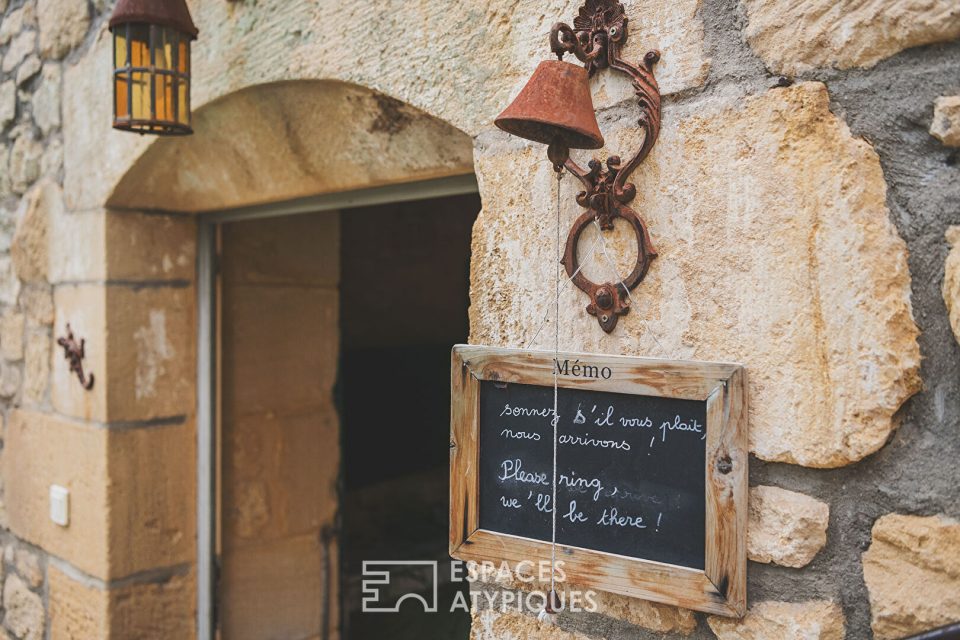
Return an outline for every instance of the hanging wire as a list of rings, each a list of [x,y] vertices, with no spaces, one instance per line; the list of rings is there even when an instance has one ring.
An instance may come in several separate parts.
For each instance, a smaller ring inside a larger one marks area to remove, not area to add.
[[[579,265],[573,274],[558,284],[557,290],[555,295],[561,298],[570,290],[569,286],[577,275],[592,261],[596,254],[596,250],[600,245],[600,239],[595,240],[589,251],[588,258],[585,262]],[[541,332],[549,320],[551,313],[551,309],[547,308],[542,317],[541,321],[533,335],[534,336],[525,342],[522,348],[527,349],[531,348],[535,343]]]
[[[563,175],[562,171],[557,171],[556,204],[556,271],[555,318],[553,385],[554,404],[553,411],[553,448],[552,471],[552,511],[551,558],[550,601],[549,605],[552,613],[556,597],[555,582],[556,548],[557,494],[557,459],[559,414],[558,413],[558,376],[559,344],[559,291],[561,283],[561,237],[560,188]]]

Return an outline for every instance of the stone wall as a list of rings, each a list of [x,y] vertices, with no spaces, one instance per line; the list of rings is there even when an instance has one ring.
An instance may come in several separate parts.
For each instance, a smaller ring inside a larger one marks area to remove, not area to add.
[[[186,212],[469,171],[471,141],[484,209],[474,228],[471,304],[473,342],[526,347],[552,303],[554,181],[543,150],[500,133],[490,123],[548,52],[546,34],[554,20],[572,20],[578,2],[565,0],[346,3],[309,0],[206,1],[190,3],[201,32],[194,61],[195,137],[163,141],[111,132],[109,0],[0,0],[0,393],[4,422],[0,458],[1,638],[192,637],[195,602],[194,299],[195,224]],[[638,202],[660,252],[628,315],[608,337],[584,314],[581,294],[566,290],[559,325],[563,348],[662,357],[738,360],[747,364],[751,385],[750,613],[739,622],[624,599],[604,596],[599,613],[562,615],[554,627],[528,616],[478,609],[473,620],[476,639],[655,638],[893,638],[960,618],[958,556],[960,379],[958,271],[960,204],[957,97],[960,93],[960,10],[954,0],[779,2],[767,0],[625,0],[632,29],[628,57],[659,47],[665,123],[658,147],[635,175]],[[622,152],[637,143],[636,109],[628,83],[604,73],[594,81],[594,96],[608,148]],[[85,340],[95,388],[83,392],[54,344],[68,323]],[[70,486],[74,519],[63,529],[47,519],[47,487],[55,483]],[[613,261],[623,269],[633,246],[619,235],[609,241]],[[590,275],[609,274],[612,266],[601,253],[584,257]],[[577,212],[570,178],[563,183],[565,221]]]

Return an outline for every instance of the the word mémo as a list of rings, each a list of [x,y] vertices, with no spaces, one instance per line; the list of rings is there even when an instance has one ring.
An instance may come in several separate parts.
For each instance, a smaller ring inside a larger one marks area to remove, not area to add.
[[[555,359],[556,370],[559,375],[587,378],[601,379],[610,379],[612,375],[612,370],[606,366],[600,367],[586,363],[581,363],[578,358],[571,363],[569,359],[562,361]]]

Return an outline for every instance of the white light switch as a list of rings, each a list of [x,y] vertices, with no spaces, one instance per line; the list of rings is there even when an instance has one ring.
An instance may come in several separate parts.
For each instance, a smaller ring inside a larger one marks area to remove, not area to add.
[[[50,500],[50,518],[55,524],[66,527],[69,523],[69,490],[64,487],[56,485],[51,485],[49,494]]]

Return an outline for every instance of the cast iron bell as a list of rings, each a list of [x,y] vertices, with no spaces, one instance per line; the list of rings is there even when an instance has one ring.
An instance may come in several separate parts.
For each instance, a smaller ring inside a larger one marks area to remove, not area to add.
[[[566,159],[566,151],[571,148],[582,149],[599,149],[605,144],[595,117],[590,89],[588,72],[584,67],[559,60],[542,61],[530,79],[513,102],[495,121],[496,126],[509,133],[526,139],[550,145],[550,158],[558,170]]]

